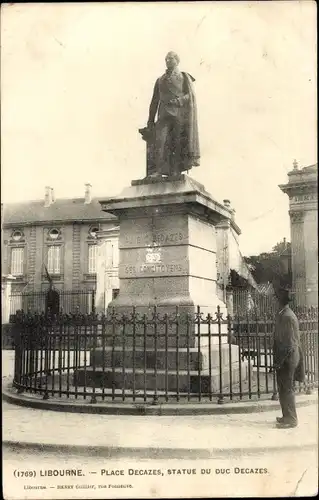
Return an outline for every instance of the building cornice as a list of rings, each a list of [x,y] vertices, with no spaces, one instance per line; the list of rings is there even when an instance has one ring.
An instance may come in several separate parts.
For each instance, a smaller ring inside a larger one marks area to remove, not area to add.
[[[285,184],[280,184],[279,187],[283,192],[289,196],[292,196],[301,192],[305,193],[306,192],[317,192],[317,181],[315,180],[307,180],[309,181],[302,180],[304,181],[297,182],[293,182]]]
[[[115,217],[111,217],[109,218],[83,219],[79,220],[69,219],[45,220],[37,221],[29,222],[31,221],[26,222],[22,221],[16,222],[11,222],[3,223],[3,229],[17,228],[21,227],[42,226],[48,225],[52,226],[55,225],[78,224],[82,225],[85,224],[89,224],[91,225],[95,223],[109,223],[114,222]]]
[[[103,229],[97,232],[96,237],[98,240],[102,240],[107,238],[115,236],[114,237],[119,235],[120,227],[118,226],[114,226],[112,227]]]

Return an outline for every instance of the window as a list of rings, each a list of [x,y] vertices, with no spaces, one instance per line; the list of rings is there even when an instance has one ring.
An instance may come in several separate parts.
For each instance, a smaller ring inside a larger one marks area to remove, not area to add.
[[[60,235],[60,231],[57,229],[51,229],[49,232],[49,238],[53,240],[54,240],[58,239]]]
[[[89,290],[87,294],[87,310],[86,308],[87,313],[95,312],[93,310],[94,301],[93,298],[95,295],[95,291],[93,290]]]
[[[11,253],[11,272],[12,276],[23,275],[24,254],[24,250],[23,246],[18,248],[12,248]]]
[[[98,234],[99,228],[96,226],[92,226],[89,231],[89,235],[93,238],[96,238],[97,236],[97,232]]]
[[[97,245],[89,245],[88,258],[88,270],[89,274],[94,274],[98,271],[96,271],[97,255]]]
[[[60,274],[61,270],[60,262],[60,258],[61,252],[60,253],[61,247],[59,246],[55,246],[51,245],[53,246],[48,246],[48,262],[47,269],[48,267],[48,272],[54,274]]]
[[[22,239],[22,235],[23,236],[21,231],[17,230],[12,233],[12,238],[14,241],[18,241]]]

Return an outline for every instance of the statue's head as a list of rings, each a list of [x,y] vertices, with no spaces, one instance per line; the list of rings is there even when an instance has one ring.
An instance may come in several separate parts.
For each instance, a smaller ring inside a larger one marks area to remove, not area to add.
[[[178,65],[180,61],[179,57],[175,52],[171,51],[166,55],[165,62],[166,60],[166,65],[168,69],[173,69]]]

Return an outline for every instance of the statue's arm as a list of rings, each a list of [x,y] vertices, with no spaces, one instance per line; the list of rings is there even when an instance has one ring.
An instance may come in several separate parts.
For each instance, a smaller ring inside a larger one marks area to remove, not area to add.
[[[159,103],[159,85],[158,80],[157,80],[154,87],[153,96],[150,104],[149,111],[148,125],[153,124],[154,124],[155,118]]]

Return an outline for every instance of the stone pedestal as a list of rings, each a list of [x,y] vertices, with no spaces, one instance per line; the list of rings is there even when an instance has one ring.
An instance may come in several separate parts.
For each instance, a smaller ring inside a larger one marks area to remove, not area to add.
[[[225,207],[214,200],[205,190],[203,186],[187,176],[183,175],[178,177],[159,181],[148,179],[132,182],[132,186],[124,190],[119,197],[101,202],[102,210],[115,214],[118,218],[120,226],[119,247],[120,252],[119,265],[120,295],[108,306],[117,308],[128,306],[155,306],[168,308],[172,306],[199,306],[216,310],[217,305],[226,306],[216,296],[216,243],[215,224],[224,218],[229,218],[231,214]]]
[[[100,202],[103,210],[117,216],[120,225],[119,246],[119,280],[120,294],[108,306],[108,313],[130,314],[134,306],[137,312],[151,317],[155,307],[159,317],[175,315],[177,306],[180,314],[187,313],[194,315],[199,308],[205,317],[209,312],[214,318],[218,305],[225,318],[227,313],[226,306],[217,296],[216,283],[216,224],[231,217],[231,212],[223,205],[214,200],[201,184],[186,175],[158,180],[149,178],[139,181],[135,181],[116,198]],[[238,370],[238,356],[233,348],[228,348],[227,324],[200,325],[200,342],[197,335],[197,325],[175,324],[148,322],[146,336],[144,325],[125,324],[125,336],[122,325],[118,325],[115,335],[107,339],[106,345],[91,358],[91,363],[94,367],[95,384],[110,387],[133,386],[137,389],[154,389],[155,382],[159,390],[166,388],[173,391],[176,384],[187,390],[187,382],[191,391],[208,389],[208,384],[214,385],[212,369],[215,375],[215,383],[219,380],[219,363],[222,363],[225,382],[231,371]],[[222,337],[205,337],[209,327],[212,334],[222,333]],[[87,384],[93,375],[86,369]],[[154,370],[164,370],[160,377],[158,372],[154,381]],[[77,380],[80,385],[84,375],[77,374]],[[229,363],[229,349],[234,352]],[[125,355],[123,355],[123,338],[125,342]],[[209,357],[211,361],[210,375],[208,363]],[[189,360],[189,368],[184,364]],[[165,370],[169,371],[166,377]]]

